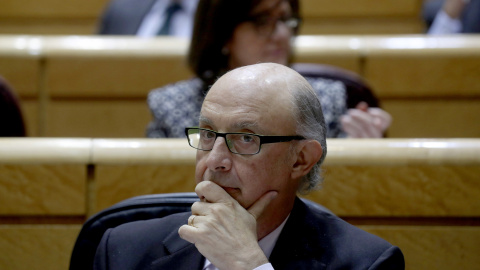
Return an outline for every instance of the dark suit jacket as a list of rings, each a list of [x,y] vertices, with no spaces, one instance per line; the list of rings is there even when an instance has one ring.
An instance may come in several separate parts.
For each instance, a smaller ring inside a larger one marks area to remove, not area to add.
[[[104,12],[101,19],[98,32],[98,34],[109,35],[135,35],[137,32],[144,18],[156,1],[157,0],[111,0]]]
[[[297,198],[290,216],[275,246],[269,259],[276,270],[285,269],[404,269],[404,260],[400,249],[378,237],[356,228],[330,213],[320,208],[311,208]],[[193,244],[181,239],[177,233],[178,229],[182,224],[186,224],[190,213],[181,213],[158,219],[129,223],[107,231],[104,236],[97,250],[94,269],[182,269],[186,270],[197,269],[201,270],[205,260]]]

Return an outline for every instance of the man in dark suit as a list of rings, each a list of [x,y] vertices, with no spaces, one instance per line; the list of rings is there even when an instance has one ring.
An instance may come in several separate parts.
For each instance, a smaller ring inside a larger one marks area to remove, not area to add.
[[[404,259],[400,250],[382,239],[352,226],[321,207],[308,206],[296,196],[297,192],[306,193],[316,187],[321,181],[320,166],[326,155],[326,130],[320,102],[312,88],[302,76],[284,65],[265,63],[238,68],[222,76],[211,88],[205,98],[200,115],[199,127],[185,128],[190,146],[197,149],[196,174],[196,191],[201,201],[192,205],[192,212],[176,214],[163,218],[129,223],[107,231],[98,247],[94,269],[404,269]]]
[[[108,5],[101,17],[99,25],[98,33],[102,35],[136,35],[142,37],[151,37],[159,35],[167,35],[183,37],[190,37],[193,26],[193,20],[198,0],[112,0]]]

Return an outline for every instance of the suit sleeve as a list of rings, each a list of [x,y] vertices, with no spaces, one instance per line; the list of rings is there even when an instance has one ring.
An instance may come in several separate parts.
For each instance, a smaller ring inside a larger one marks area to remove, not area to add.
[[[380,255],[374,263],[368,268],[371,270],[404,270],[405,268],[405,264],[404,257],[401,251],[398,247],[392,246]]]
[[[93,269],[96,270],[100,270],[109,269],[108,264],[108,242],[111,231],[109,228],[103,236],[101,241],[97,248],[97,249],[94,261]]]

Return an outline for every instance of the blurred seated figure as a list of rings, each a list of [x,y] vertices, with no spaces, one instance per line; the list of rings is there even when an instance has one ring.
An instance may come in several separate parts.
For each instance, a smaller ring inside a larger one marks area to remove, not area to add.
[[[183,37],[190,37],[193,25],[193,18],[198,0],[111,0],[107,7],[102,15],[98,30],[98,34],[105,35],[136,35],[140,37],[153,37],[159,35],[167,35]]]
[[[0,137],[21,137],[26,136],[26,133],[23,116],[21,110],[18,98],[13,91],[4,78],[0,76]]]
[[[299,0],[200,0],[195,17],[194,29],[188,54],[188,65],[197,77],[192,79],[178,82],[152,91],[148,94],[147,102],[154,119],[147,128],[147,137],[185,137],[184,127],[197,125],[200,109],[206,93],[218,77],[235,68],[252,64],[270,62],[290,66],[293,52],[292,44],[300,25]],[[391,122],[391,116],[382,109],[369,107],[366,102],[360,102],[351,108],[347,106],[348,94],[345,83],[340,80],[318,76],[311,76],[307,74],[305,78],[311,84],[320,100],[327,125],[327,136],[331,138],[338,137],[382,137]]]
[[[470,33],[480,33],[480,0],[429,0],[424,5],[424,18],[428,27],[427,33],[432,35],[439,34]]]

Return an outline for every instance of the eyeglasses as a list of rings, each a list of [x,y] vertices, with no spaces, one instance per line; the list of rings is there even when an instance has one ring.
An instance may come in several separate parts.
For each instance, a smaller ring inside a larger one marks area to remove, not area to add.
[[[258,33],[263,36],[269,37],[275,32],[278,22],[282,22],[288,29],[296,33],[301,21],[299,18],[288,16],[277,17],[273,17],[266,15],[258,15],[249,17],[246,21],[253,23]]]
[[[185,133],[188,139],[189,145],[194,148],[199,150],[208,151],[212,150],[216,140],[219,137],[223,137],[230,152],[242,155],[254,155],[260,153],[261,145],[263,144],[284,142],[288,142],[294,140],[301,140],[306,139],[302,136],[269,136],[250,133],[220,133],[207,129],[190,127],[185,129]]]

